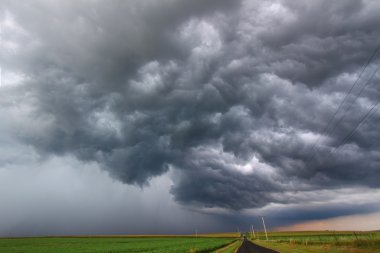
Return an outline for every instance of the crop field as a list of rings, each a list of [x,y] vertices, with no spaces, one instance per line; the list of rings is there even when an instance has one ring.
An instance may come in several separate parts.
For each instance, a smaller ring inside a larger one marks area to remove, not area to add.
[[[7,253],[90,253],[132,253],[137,252],[141,253],[145,252],[162,253],[186,253],[193,252],[202,253],[215,252],[219,249],[224,248],[238,239],[234,238],[222,238],[200,237],[196,238],[188,237],[141,237],[137,238],[127,237],[65,237],[46,237],[44,238],[24,238],[0,239],[0,253]],[[229,252],[223,250],[222,252]]]
[[[339,253],[343,252],[362,253],[380,253],[380,232],[364,232],[342,231],[312,231],[308,232],[274,232],[268,234],[269,241],[264,240],[265,236],[261,233],[254,242],[263,246],[271,248],[279,251],[282,253],[316,253],[320,252],[329,253]]]

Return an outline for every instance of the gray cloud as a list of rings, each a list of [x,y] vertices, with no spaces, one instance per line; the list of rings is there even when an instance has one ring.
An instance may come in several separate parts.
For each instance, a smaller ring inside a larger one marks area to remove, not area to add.
[[[31,236],[54,235],[128,234],[151,233],[193,233],[196,228],[200,232],[229,231],[231,226],[228,222],[221,222],[219,217],[208,214],[202,214],[186,210],[172,201],[168,189],[170,185],[170,179],[166,176],[157,177],[151,181],[151,185],[143,190],[136,186],[124,185],[120,182],[111,179],[93,163],[84,164],[71,157],[55,157],[39,162],[29,158],[27,166],[21,162],[3,166],[0,172],[0,198],[2,202],[2,208],[0,224],[0,236]]]
[[[152,178],[167,172],[171,167],[174,171],[172,193],[175,200],[183,204],[197,207],[238,209],[263,207],[271,203],[290,204],[324,199],[322,195],[310,200],[286,197],[289,192],[305,193],[313,190],[358,187],[379,188],[379,144],[380,136],[376,130],[379,120],[379,113],[363,125],[355,136],[329,158],[325,159],[361,117],[379,97],[378,74],[333,133],[321,136],[326,124],[359,74],[360,69],[379,42],[378,13],[380,6],[376,1],[346,1],[342,2],[320,1],[220,1],[137,1],[116,1],[111,4],[98,2],[42,2],[26,3],[11,1],[5,3],[7,18],[12,24],[4,28],[5,52],[2,56],[4,70],[23,77],[21,84],[2,88],[6,96],[13,97],[26,107],[23,122],[13,120],[8,130],[19,140],[33,147],[42,157],[52,155],[72,155],[85,162],[96,162],[113,177],[127,184],[147,185]],[[364,81],[379,63],[377,57],[364,75]],[[317,138],[321,138],[313,155],[311,151]],[[9,99],[4,108],[15,108]]]

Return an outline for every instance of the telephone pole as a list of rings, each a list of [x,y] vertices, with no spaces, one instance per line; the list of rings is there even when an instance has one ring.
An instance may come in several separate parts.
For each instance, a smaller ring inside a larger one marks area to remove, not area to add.
[[[268,240],[268,239],[266,227],[265,223],[264,218],[265,217],[261,216],[262,220],[265,233],[266,237],[267,242]]]
[[[254,229],[252,223],[251,225],[251,229],[253,237],[256,238]]]

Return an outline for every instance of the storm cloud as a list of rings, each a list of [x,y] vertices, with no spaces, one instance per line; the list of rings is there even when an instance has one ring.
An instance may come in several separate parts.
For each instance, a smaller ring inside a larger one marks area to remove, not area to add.
[[[4,114],[11,115],[2,129],[3,134],[33,148],[40,157],[72,155],[81,161],[95,163],[120,182],[146,187],[152,179],[170,171],[173,182],[170,192],[177,203],[196,208],[220,208],[230,210],[262,208],[271,204],[292,205],[325,200],[326,196],[309,193],[315,191],[359,188],[374,191],[380,188],[380,131],[380,112],[375,112],[346,143],[341,142],[380,97],[379,72],[372,75],[380,62],[377,54],[370,63],[346,101],[333,124],[334,131],[323,131],[353,83],[358,79],[362,68],[380,42],[380,3],[376,1],[256,1],[252,0],[194,1],[176,0],[154,1],[4,1],[2,16],[2,60],[3,81],[0,105]],[[356,101],[355,97],[368,80],[368,85]]]

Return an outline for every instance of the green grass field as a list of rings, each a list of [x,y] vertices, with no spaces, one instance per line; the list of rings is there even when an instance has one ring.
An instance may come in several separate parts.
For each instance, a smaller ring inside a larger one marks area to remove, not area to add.
[[[138,238],[126,237],[90,237],[86,238],[72,237],[47,237],[45,238],[28,238],[6,239],[0,239],[0,252],[3,253],[87,253],[132,253],[137,252],[141,253],[145,252],[162,253],[181,253],[198,252],[200,253],[213,252],[230,244],[236,240],[236,238],[220,238],[200,237],[196,238],[184,237],[142,237]]]
[[[253,241],[260,245],[274,249],[282,253],[317,253],[321,252],[328,253],[341,253],[345,252],[358,253],[380,253],[380,232],[364,232],[342,231],[310,231],[308,232],[274,232],[268,234],[269,241],[265,241],[265,235],[261,234],[258,236],[260,240],[257,239]]]
[[[237,238],[241,235],[237,233],[225,234],[214,234],[198,235],[197,239],[193,235],[187,236],[179,236],[161,235],[155,236],[151,235],[145,236],[101,236],[79,237],[46,237],[24,238],[0,238],[0,253],[128,253],[145,253],[149,252],[158,253],[235,253],[242,241]],[[266,241],[263,233],[258,234],[259,239],[253,239],[254,242],[265,247],[271,248],[283,253],[380,253],[380,232],[362,232],[342,231],[338,232],[330,231],[311,231],[309,232],[273,232],[268,234],[269,241]]]

